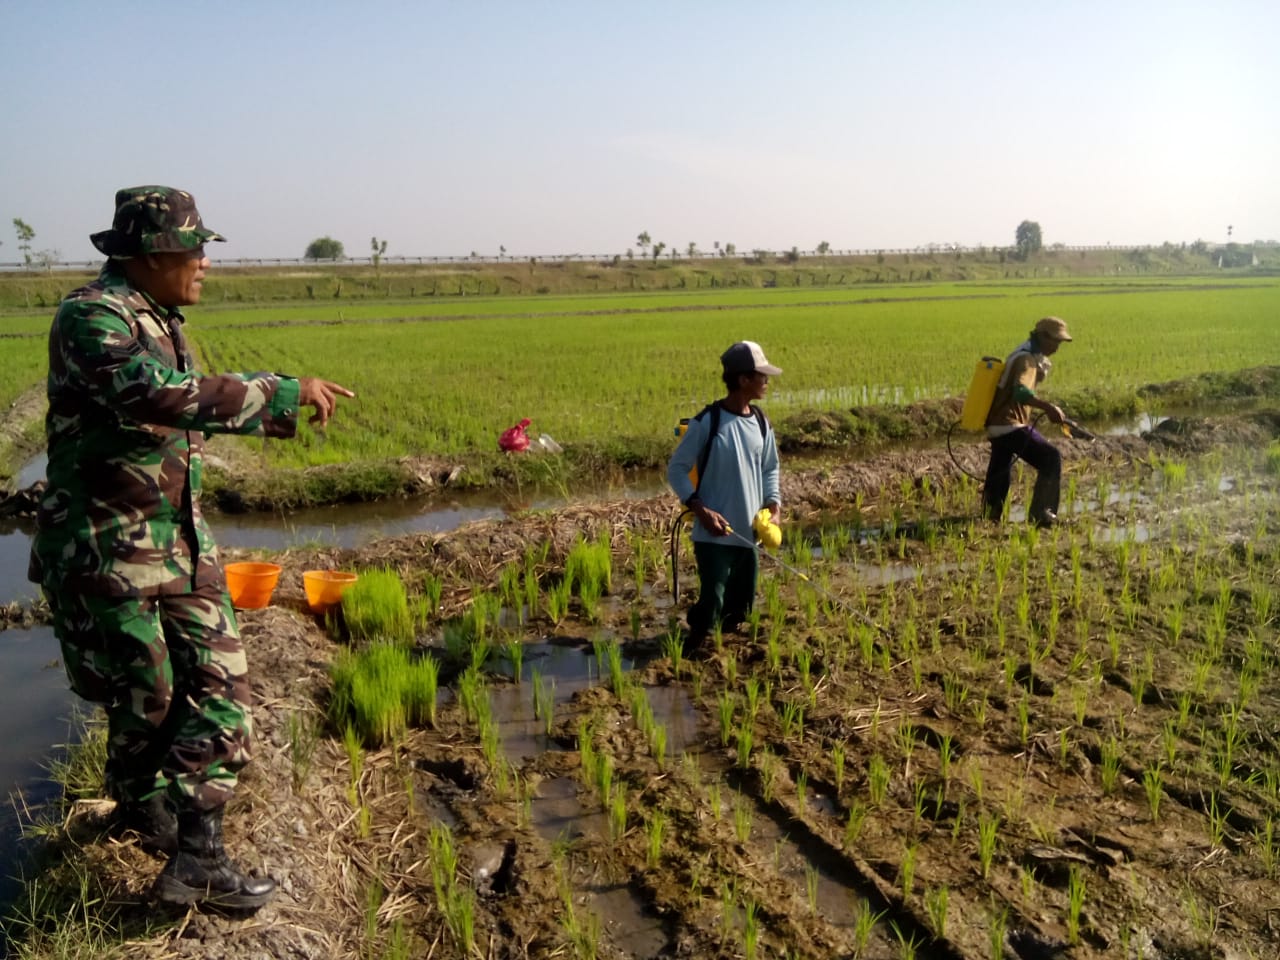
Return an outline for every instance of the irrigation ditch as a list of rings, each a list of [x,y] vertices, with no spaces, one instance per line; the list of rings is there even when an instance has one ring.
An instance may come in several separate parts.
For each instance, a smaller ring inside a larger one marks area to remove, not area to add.
[[[351,547],[303,543],[272,555],[286,570],[271,607],[242,614],[257,700],[257,754],[227,819],[233,854],[281,881],[278,897],[251,919],[155,912],[146,893],[162,863],[99,834],[100,804],[74,794],[49,809],[38,882],[8,919],[15,956],[53,956],[55,944],[82,937],[82,957],[654,957],[1233,958],[1279,954],[1280,676],[1276,645],[1280,556],[1280,412],[1269,409],[1204,418],[1171,418],[1146,434],[1064,441],[1064,523],[1048,531],[973,520],[984,447],[898,451],[785,471],[786,536],[776,564],[764,559],[755,618],[696,662],[680,656],[674,622],[697,586],[686,544],[680,599],[671,598],[665,539],[674,504],[665,496],[564,505]],[[374,626],[358,602],[325,620],[306,613],[300,571],[318,567],[362,570],[391,593],[401,614]],[[423,688],[370,697],[355,678],[382,656],[403,658],[395,676],[433,674]]]

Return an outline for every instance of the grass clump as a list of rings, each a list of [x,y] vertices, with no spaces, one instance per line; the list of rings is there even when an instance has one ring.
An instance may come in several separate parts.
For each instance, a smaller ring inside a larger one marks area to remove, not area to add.
[[[1273,441],[1268,448],[1266,456],[1266,471],[1272,474],[1280,474],[1280,441]]]
[[[330,668],[333,685],[330,707],[330,719],[336,729],[350,727],[362,743],[378,746],[398,738],[410,725],[435,724],[439,664],[428,656],[414,658],[406,647],[394,643],[376,642],[363,651],[341,653]]]
[[[414,638],[414,622],[404,585],[397,573],[389,567],[362,572],[358,580],[343,594],[341,610],[348,635],[355,642],[380,640],[409,645]]]

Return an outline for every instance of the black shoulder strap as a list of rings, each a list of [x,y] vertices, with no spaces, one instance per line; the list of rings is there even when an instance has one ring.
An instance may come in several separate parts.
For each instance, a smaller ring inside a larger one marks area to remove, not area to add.
[[[711,418],[706,439],[697,461],[697,482],[695,486],[694,495],[698,493],[705,474],[713,441],[718,431],[721,415],[721,407],[719,402],[713,402],[705,407],[694,419],[699,419],[709,414]]]
[[[706,467],[709,460],[712,444],[717,433],[720,422],[722,409],[719,401],[706,406],[694,419],[700,419],[703,415],[710,414],[711,418],[707,436],[697,462],[697,474],[698,478],[694,493],[698,492],[706,472]],[[760,408],[750,405],[750,409],[756,420],[762,435],[762,439],[767,439],[768,433],[768,421],[766,416]]]
[[[763,410],[753,405],[750,408],[756,419],[761,432],[762,438],[767,440],[769,423]]]

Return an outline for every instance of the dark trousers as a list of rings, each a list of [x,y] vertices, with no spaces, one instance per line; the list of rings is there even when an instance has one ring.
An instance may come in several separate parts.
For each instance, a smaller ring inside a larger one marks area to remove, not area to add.
[[[991,452],[983,490],[984,512],[989,519],[999,519],[1002,515],[1009,491],[1012,464],[1016,456],[1038,471],[1031,504],[1028,510],[1028,519],[1035,522],[1045,519],[1047,512],[1057,513],[1059,506],[1061,466],[1061,456],[1057,449],[1035,430],[1028,427],[991,439]]]
[[[691,641],[700,642],[718,625],[731,629],[736,627],[747,619],[752,609],[757,579],[758,559],[755,549],[695,541],[693,545],[700,583],[700,593],[697,601],[690,609],[687,616]]]

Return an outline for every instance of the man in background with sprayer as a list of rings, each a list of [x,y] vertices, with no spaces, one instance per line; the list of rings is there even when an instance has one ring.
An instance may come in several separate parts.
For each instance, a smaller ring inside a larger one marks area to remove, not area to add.
[[[738,627],[750,614],[754,600],[758,568],[757,547],[743,533],[751,531],[757,515],[765,508],[771,524],[776,524],[780,508],[779,459],[774,433],[763,413],[751,403],[766,396],[770,377],[782,374],[781,368],[769,364],[758,343],[740,340],[721,355],[722,377],[729,393],[692,418],[668,465],[668,484],[695,518],[692,537],[700,584],[699,598],[687,613],[688,633],[684,646],[685,654],[695,653],[714,629]]]
[[[206,434],[225,433],[271,437],[293,437],[301,406],[314,409],[311,423],[326,425],[340,397],[355,394],[334,382],[269,373],[207,375],[195,371],[180,308],[198,303],[209,263],[204,244],[225,238],[204,227],[191,194],[160,185],[118,190],[112,228],[89,238],[107,258],[97,280],[69,294],[58,308],[49,336],[47,489],[39,508],[29,577],[43,586],[72,690],[107,711],[106,790],[116,802],[116,829],[137,834],[144,848],[170,856],[154,887],[158,900],[178,904],[204,903],[238,910],[257,909],[273,894],[275,881],[241,871],[223,848],[222,813],[250,756],[252,730],[246,657],[216,548],[200,507],[202,455]]]
[[[1031,409],[1042,411],[1054,424],[1063,424],[1065,417],[1060,407],[1036,397],[1035,392],[1052,367],[1049,357],[1056,353],[1061,343],[1073,340],[1062,318],[1046,317],[1036,323],[1028,339],[1016,348],[1005,361],[986,422],[986,431],[991,443],[991,452],[983,490],[985,517],[999,521],[1003,516],[1009,490],[1012,464],[1016,456],[1037,470],[1037,478],[1027,515],[1029,522],[1042,527],[1052,526],[1057,520],[1060,493],[1061,455],[1032,425]]]

